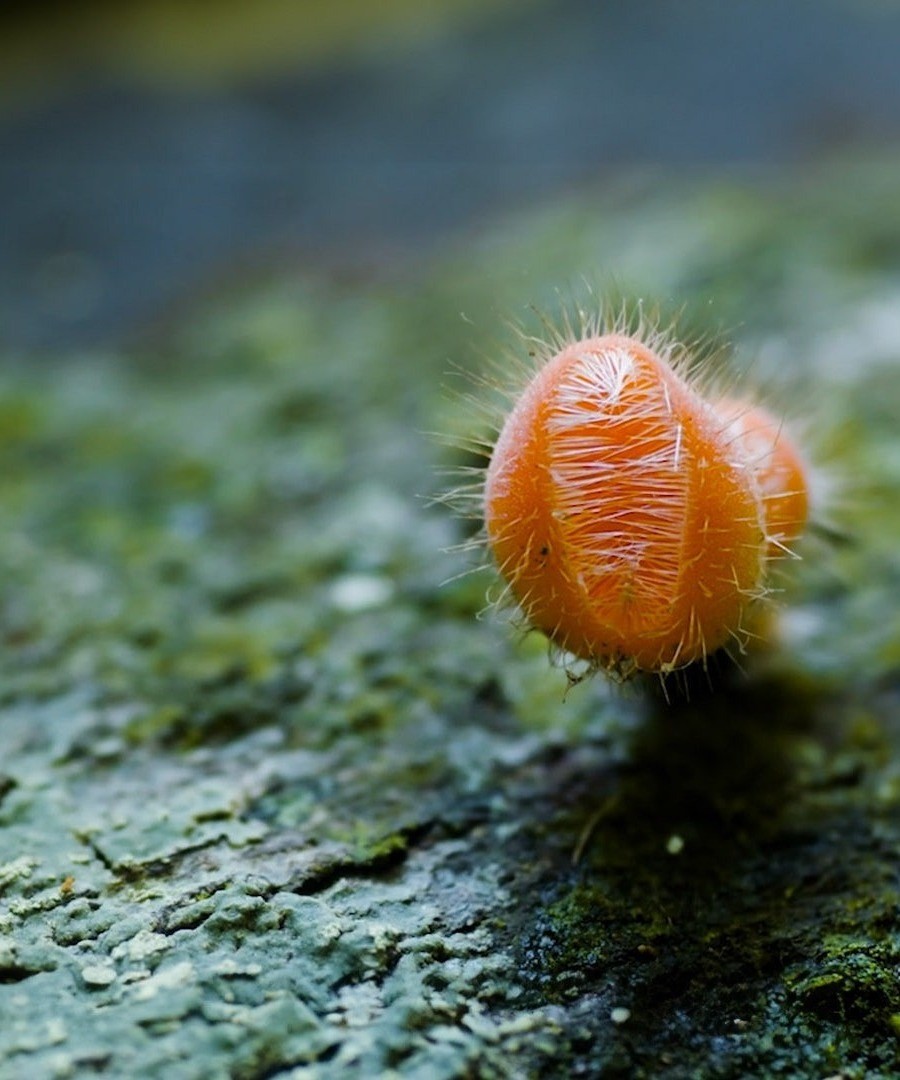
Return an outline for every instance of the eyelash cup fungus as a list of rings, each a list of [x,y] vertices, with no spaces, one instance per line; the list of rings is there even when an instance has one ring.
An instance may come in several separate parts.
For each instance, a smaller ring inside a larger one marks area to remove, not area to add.
[[[755,611],[767,596],[770,563],[787,552],[803,531],[809,508],[804,460],[777,420],[757,404],[703,394],[687,351],[662,332],[596,332],[563,344],[533,375],[506,416],[492,450],[483,488],[483,513],[488,548],[528,624],[542,631],[557,648],[621,679],[643,671],[663,675],[705,659],[719,648],[744,650]]]

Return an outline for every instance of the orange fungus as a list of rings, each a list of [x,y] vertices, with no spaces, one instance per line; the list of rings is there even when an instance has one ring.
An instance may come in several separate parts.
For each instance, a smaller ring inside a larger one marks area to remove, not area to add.
[[[766,558],[797,538],[806,516],[805,479],[798,455],[766,412],[728,400],[712,406],[661,356],[635,337],[611,332],[567,344],[538,371],[508,414],[493,450],[485,481],[484,510],[488,543],[501,572],[529,622],[567,652],[623,676],[639,670],[663,673],[697,660],[732,640],[743,646],[745,614],[753,601],[765,591]]]
[[[805,465],[795,445],[785,433],[778,420],[761,407],[732,399],[724,399],[716,404],[717,411],[729,424],[728,430],[746,456],[757,480],[768,539],[768,555],[773,558],[790,552],[789,545],[798,539],[803,531],[809,512],[808,482]]]

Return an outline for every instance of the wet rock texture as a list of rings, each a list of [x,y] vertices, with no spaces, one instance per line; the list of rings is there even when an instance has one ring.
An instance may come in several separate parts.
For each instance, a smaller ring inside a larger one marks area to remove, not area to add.
[[[393,284],[282,279],[197,312],[150,355],[65,357],[28,370],[9,359],[0,378],[0,672],[0,1074],[13,1076],[326,1077],[348,1076],[896,1076],[900,1025],[900,682],[900,427],[900,214],[893,162],[829,166],[770,185],[642,186],[585,197],[499,226],[431,267]],[[498,618],[477,619],[491,574],[462,575],[468,557],[443,550],[465,539],[470,526],[426,499],[445,483],[435,470],[478,462],[422,432],[483,433],[466,397],[442,394],[447,368],[502,354],[503,314],[529,319],[528,302],[556,311],[555,286],[609,271],[629,294],[687,303],[690,327],[737,326],[738,368],[782,397],[824,462],[820,521],[786,578],[772,644],[734,669],[688,680],[687,693],[566,683],[535,636],[519,638]]]

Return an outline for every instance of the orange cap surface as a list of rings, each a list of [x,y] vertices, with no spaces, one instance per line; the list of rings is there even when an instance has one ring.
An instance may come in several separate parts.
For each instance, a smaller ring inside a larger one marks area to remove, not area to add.
[[[758,480],[742,451],[736,454],[723,420],[668,364],[638,340],[618,333],[573,342],[551,359],[533,378],[505,421],[487,470],[484,510],[489,545],[501,571],[529,621],[565,650],[599,665],[626,673],[633,670],[665,671],[702,658],[734,636],[740,639],[743,613],[762,584],[766,543]]]
[[[802,534],[809,515],[809,489],[806,466],[795,444],[785,432],[780,422],[762,407],[730,399],[724,399],[716,404],[715,409],[728,423],[731,438],[739,443],[755,475],[760,493],[768,542],[767,556],[776,557],[788,553],[790,547]]]

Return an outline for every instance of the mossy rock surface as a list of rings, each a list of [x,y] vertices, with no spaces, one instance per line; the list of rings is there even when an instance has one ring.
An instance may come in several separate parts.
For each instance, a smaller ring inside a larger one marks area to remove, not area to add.
[[[27,368],[7,362],[0,383],[0,635],[0,1075],[221,1077],[466,1076],[894,1076],[900,1068],[900,682],[900,216],[895,161],[824,167],[774,184],[630,184],[501,224],[405,279],[353,285],[307,278],[273,281],[194,316],[150,355],[65,357]],[[811,535],[785,579],[773,645],[668,703],[653,685],[611,689],[599,679],[570,689],[535,635],[520,638],[496,618],[477,619],[491,578],[446,549],[465,539],[470,526],[428,499],[442,488],[438,470],[474,462],[424,433],[480,434],[471,405],[441,390],[447,369],[501,355],[505,316],[530,320],[529,303],[549,310],[581,275],[615,278],[618,291],[687,307],[690,328],[736,327],[737,360],[797,417],[824,460],[826,528]]]

